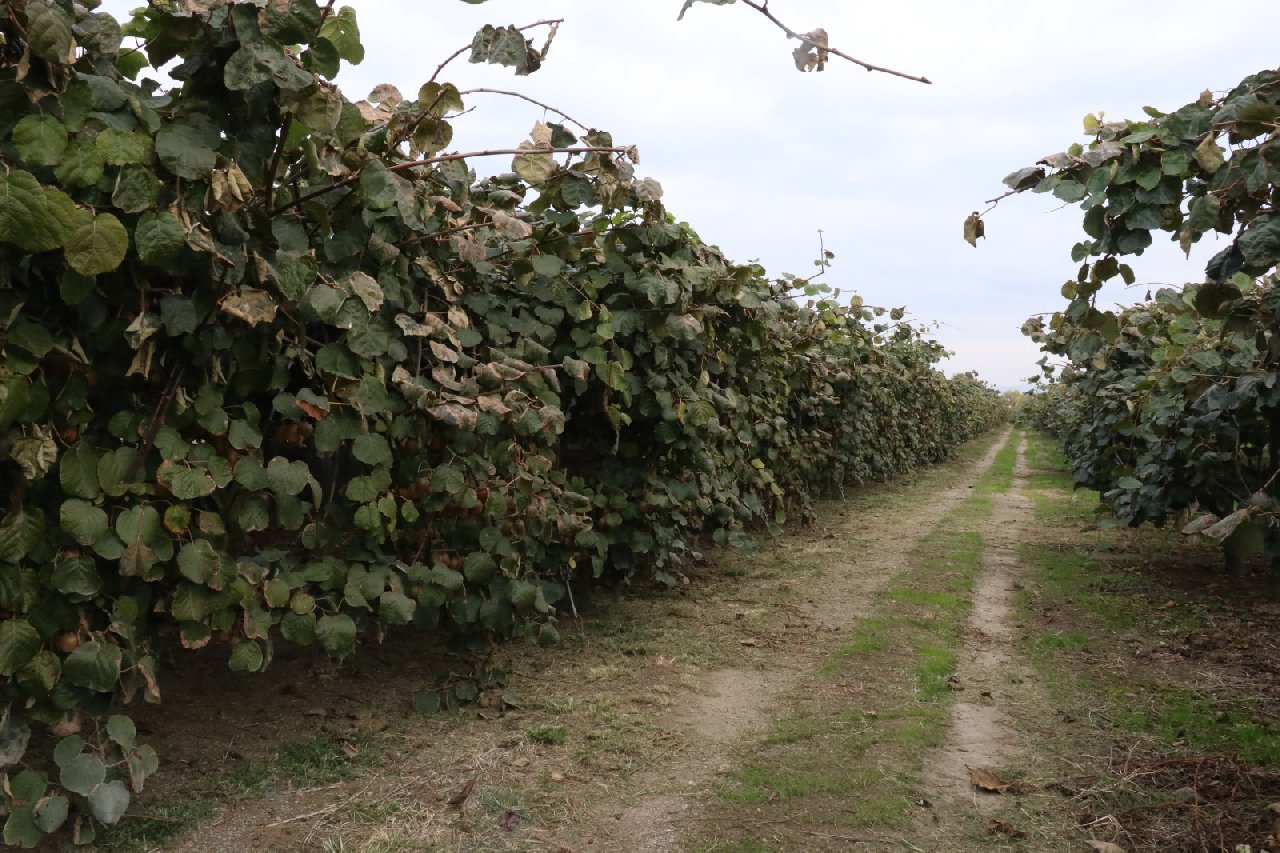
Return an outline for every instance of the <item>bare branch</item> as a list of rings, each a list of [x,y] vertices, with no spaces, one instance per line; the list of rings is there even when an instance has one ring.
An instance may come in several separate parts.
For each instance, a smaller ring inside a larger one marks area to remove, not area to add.
[[[799,40],[819,51],[833,54],[864,68],[869,72],[879,72],[931,85],[932,81],[925,77],[913,75],[888,68],[874,65],[849,55],[837,49],[824,44],[819,44],[781,22],[768,8],[767,0],[763,3],[756,0],[741,0],[744,4],[757,11],[785,32],[788,36]]]
[[[427,82],[434,82],[445,67],[464,53],[472,48],[472,44],[468,43],[447,57],[435,70]],[[545,19],[520,27],[515,27],[520,32],[540,26],[545,26],[558,27],[565,19]]]
[[[459,92],[459,95],[467,95],[475,93],[487,93],[504,95],[521,99],[538,106],[561,117],[585,131],[589,130],[589,128],[566,113],[556,108],[521,93],[515,91],[486,88],[474,88]]]

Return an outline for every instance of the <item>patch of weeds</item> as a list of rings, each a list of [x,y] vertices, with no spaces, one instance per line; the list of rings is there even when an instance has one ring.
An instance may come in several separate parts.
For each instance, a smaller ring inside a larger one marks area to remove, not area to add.
[[[375,751],[369,748],[374,745],[374,738],[357,736],[344,739],[323,733],[309,740],[281,746],[269,775],[276,781],[291,783],[298,787],[308,787],[333,783],[353,778],[360,769],[370,766],[374,763]]]
[[[924,701],[935,701],[950,691],[947,681],[956,668],[956,657],[952,648],[930,644],[922,644],[916,647],[917,664],[914,669],[918,680],[919,697]]]
[[[891,590],[888,594],[890,598],[899,603],[909,604],[935,608],[946,611],[952,611],[965,607],[968,603],[954,594],[911,588],[899,588]]]
[[[563,714],[572,713],[578,706],[578,700],[572,696],[555,698],[549,698],[543,701],[542,706],[543,710],[555,714]]]
[[[718,793],[721,798],[729,802],[744,804],[756,804],[778,800],[787,800],[819,794],[845,796],[866,790],[884,778],[878,771],[859,767],[821,766],[817,769],[795,767],[780,763],[766,765],[752,765],[732,774],[733,784],[721,787]]]
[[[1013,430],[1005,443],[997,453],[992,464],[979,480],[974,489],[975,496],[981,496],[1007,492],[1012,486],[1018,454],[1018,447],[1022,437],[1021,431]]]
[[[586,681],[591,682],[597,682],[613,680],[623,675],[626,670],[620,666],[607,664],[590,667],[585,674]]]
[[[831,722],[810,716],[803,716],[788,717],[775,721],[770,731],[763,740],[764,746],[772,746],[797,743],[827,734],[831,729]]]
[[[361,822],[374,825],[386,823],[404,811],[404,804],[392,798],[361,800],[353,803],[346,807],[345,812],[347,816]]]
[[[1081,631],[1060,632],[1053,631],[1043,635],[1036,640],[1034,645],[1038,649],[1044,651],[1080,651],[1088,645],[1088,637]]]
[[[525,730],[525,735],[530,741],[545,745],[557,745],[562,744],[567,740],[568,730],[566,726],[552,725],[539,725]]]
[[[1132,692],[1116,688],[1110,695],[1115,708],[1113,719],[1120,725],[1132,731],[1151,735],[1169,744],[1186,747],[1197,751],[1229,754],[1256,766],[1280,766],[1280,740],[1272,728],[1253,719],[1246,713],[1236,710],[1225,710],[1211,699],[1188,689],[1155,689],[1145,696],[1144,707],[1136,709]]]

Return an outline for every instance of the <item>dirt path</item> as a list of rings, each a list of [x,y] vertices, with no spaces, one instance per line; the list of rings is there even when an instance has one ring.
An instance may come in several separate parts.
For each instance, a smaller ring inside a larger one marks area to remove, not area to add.
[[[972,608],[954,678],[959,695],[951,709],[947,740],[930,764],[929,783],[935,798],[971,808],[981,814],[991,814],[1002,806],[1001,793],[974,784],[974,772],[993,788],[1003,782],[999,769],[1013,764],[1029,746],[1006,710],[1016,706],[1044,707],[1048,701],[1036,686],[1032,670],[1010,648],[1017,634],[1012,615],[1016,576],[1020,573],[1018,547],[1037,538],[1033,502],[1026,492],[1030,475],[1025,456],[1027,444],[1025,437],[1019,444],[1012,488],[995,496],[995,505],[991,517],[978,528],[984,543],[981,572],[973,596]],[[981,776],[982,770],[994,774],[989,779]]]
[[[202,735],[212,743],[243,743],[243,731],[311,730],[332,735],[338,753],[323,762],[359,762],[362,751],[382,751],[389,757],[368,767],[284,782],[256,782],[213,816],[163,847],[201,853],[221,851],[320,849],[365,850],[685,850],[711,784],[730,768],[740,746],[758,739],[803,698],[796,690],[885,601],[882,594],[916,547],[968,498],[1009,437],[1007,431],[975,462],[931,469],[912,483],[874,488],[851,501],[827,507],[819,524],[780,539],[753,562],[751,580],[703,578],[675,598],[669,595],[602,607],[596,624],[588,617],[568,649],[505,648],[522,696],[514,706],[485,704],[444,721],[404,715],[407,648],[357,656],[354,672],[326,681],[299,671],[285,683],[243,697],[239,731],[234,708]],[[996,542],[981,599],[987,634],[997,631],[1002,555],[1013,553],[1026,501],[1015,491],[1001,502],[987,532]],[[994,649],[976,649],[970,672],[999,667]],[[972,764],[982,743],[957,741],[958,762]],[[359,683],[358,697],[333,691]],[[189,698],[195,709],[212,681]],[[956,732],[973,728],[957,717]],[[360,729],[374,733],[367,748]]]
[[[687,822],[697,793],[717,772],[726,769],[725,754],[737,742],[760,734],[774,717],[776,703],[817,666],[825,650],[809,645],[773,648],[764,669],[718,669],[702,675],[696,697],[664,720],[664,727],[677,731],[688,748],[673,759],[640,775],[633,790],[643,792],[638,799],[605,801],[582,831],[596,848],[615,847],[630,850],[672,850],[681,849],[682,828]],[[902,566],[912,548],[972,493],[973,485],[992,464],[1007,437],[1006,432],[964,476],[959,485],[931,494],[928,500],[902,511],[847,515],[820,538],[793,540],[786,545],[792,556],[821,562],[826,568],[822,576],[801,589],[803,600],[796,609],[801,622],[816,634],[844,634],[872,612],[877,596]]]

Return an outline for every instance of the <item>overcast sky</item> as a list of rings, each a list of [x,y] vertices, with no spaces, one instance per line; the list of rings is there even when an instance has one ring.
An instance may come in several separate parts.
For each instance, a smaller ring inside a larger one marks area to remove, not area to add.
[[[946,370],[972,370],[1002,388],[1022,386],[1040,355],[1018,330],[1029,315],[1061,308],[1060,286],[1075,273],[1069,249],[1080,237],[1080,211],[1042,195],[1010,198],[987,217],[987,237],[976,250],[962,241],[963,217],[1003,191],[1002,176],[1082,139],[1081,118],[1100,109],[1110,118],[1140,118],[1143,105],[1174,110],[1207,89],[1225,90],[1250,73],[1275,66],[1280,4],[1271,0],[1128,2],[1076,4],[1022,0],[858,2],[854,0],[772,0],[769,9],[798,32],[824,26],[834,46],[860,59],[932,79],[932,86],[863,70],[834,56],[825,73],[798,73],[785,34],[749,7],[697,5],[677,24],[681,0],[493,0],[478,6],[455,0],[347,0],[355,8],[368,54],[363,65],[345,68],[336,81],[354,101],[380,82],[394,83],[411,98],[440,62],[485,23],[522,25],[546,18],[565,18],[544,67],[531,77],[515,78],[509,70],[455,61],[440,77],[459,86],[516,89],[640,149],[640,173],[662,183],[668,208],[737,261],[758,260],[772,273],[812,274],[819,228],[836,259],[826,281],[875,305],[905,306],[920,323],[937,323],[936,337],[955,353]],[[455,122],[454,149],[513,146],[545,115],[536,105],[478,93],[466,99],[474,110]],[[1174,245],[1158,244],[1133,263],[1140,286],[1104,293],[1109,300],[1138,300],[1148,284],[1201,280],[1204,262],[1218,248],[1209,237],[1187,263]],[[102,7],[122,16],[137,0],[107,0]]]

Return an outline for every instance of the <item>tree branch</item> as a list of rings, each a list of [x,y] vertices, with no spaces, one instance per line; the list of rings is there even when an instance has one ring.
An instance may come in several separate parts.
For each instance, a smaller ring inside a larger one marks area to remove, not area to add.
[[[804,35],[795,31],[780,21],[768,8],[768,0],[761,2],[754,0],[741,0],[744,4],[760,13],[779,28],[783,30],[789,37],[797,39],[820,51],[824,51],[842,58],[864,68],[869,72],[879,72],[930,85],[932,81],[925,77],[913,75],[892,69],[871,64],[824,44],[817,44]]]
[[[434,82],[445,67],[472,47],[472,43],[468,43],[450,55],[444,60],[440,64],[435,70],[427,82]],[[565,21],[563,19],[544,19],[525,26],[515,27],[520,32],[540,26],[557,26]]]
[[[589,128],[566,113],[556,108],[521,93],[514,91],[486,88],[474,88],[459,92],[459,95],[466,95],[474,93],[487,93],[504,95],[521,99],[541,107],[545,110],[556,114],[585,131],[589,130]]]

